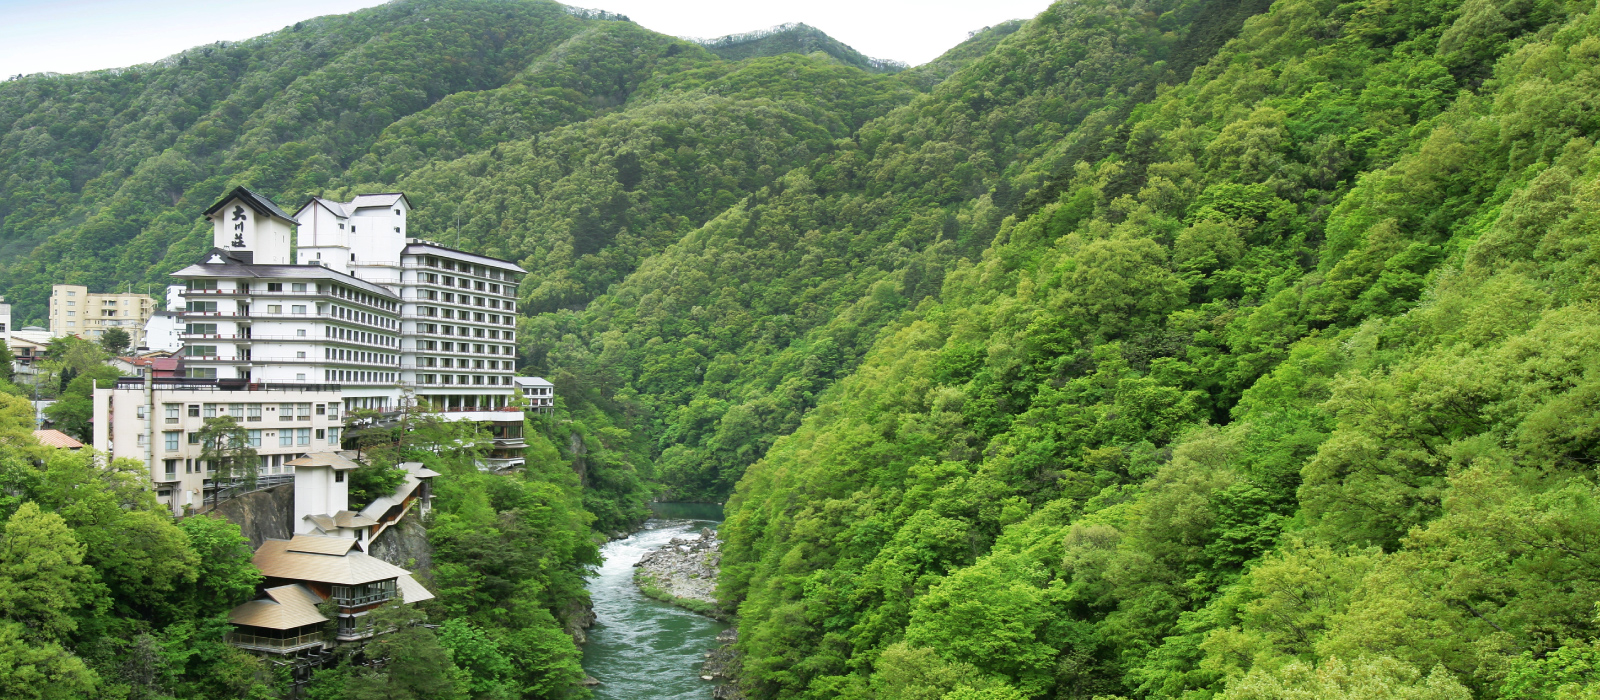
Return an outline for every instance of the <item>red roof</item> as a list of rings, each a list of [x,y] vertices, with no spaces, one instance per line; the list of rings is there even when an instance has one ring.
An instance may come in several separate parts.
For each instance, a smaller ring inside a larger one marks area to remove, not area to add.
[[[84,446],[81,442],[58,430],[36,430],[32,433],[40,443],[47,446],[70,449],[80,449]]]

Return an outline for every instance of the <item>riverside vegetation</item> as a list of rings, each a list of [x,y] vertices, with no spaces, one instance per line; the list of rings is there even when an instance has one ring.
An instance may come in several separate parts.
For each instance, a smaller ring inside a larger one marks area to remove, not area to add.
[[[1551,0],[1083,0],[980,33],[936,62],[896,73],[862,71],[848,56],[719,52],[543,2],[415,1],[306,22],[256,40],[197,49],[156,65],[74,76],[32,76],[0,85],[0,284],[23,318],[42,318],[48,283],[151,282],[192,258],[206,239],[194,213],[231,185],[248,184],[280,199],[404,189],[418,205],[414,226],[445,243],[518,260],[530,271],[521,326],[527,368],[560,386],[562,406],[542,427],[541,468],[516,481],[462,474],[455,510],[478,532],[441,558],[461,568],[438,613],[493,641],[503,656],[455,652],[450,673],[472,697],[560,697],[577,671],[556,619],[593,552],[586,529],[619,530],[643,519],[648,497],[728,499],[718,598],[739,616],[740,683],[751,697],[1007,700],[1026,698],[1581,698],[1597,693],[1599,647],[1600,263],[1600,16],[1594,3]],[[8,606],[18,649],[69,648],[89,669],[129,666]],[[502,569],[482,552],[526,540],[559,543],[538,574]],[[130,604],[105,615],[151,631],[176,625]],[[10,516],[30,522],[59,507],[42,495]]]

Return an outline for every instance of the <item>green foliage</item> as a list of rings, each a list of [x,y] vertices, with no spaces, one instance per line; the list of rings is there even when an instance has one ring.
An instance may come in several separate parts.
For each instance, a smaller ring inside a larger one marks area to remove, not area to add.
[[[131,347],[131,338],[127,331],[120,328],[111,328],[104,331],[99,339],[99,343],[102,348],[112,355],[120,355]]]
[[[93,453],[41,448],[26,450],[0,443],[0,479],[8,494],[0,509],[7,518],[6,533],[0,541],[0,655],[8,660],[0,676],[7,697],[81,697],[104,693],[116,697],[263,697],[272,681],[259,660],[224,643],[227,610],[252,596],[260,577],[239,527],[219,519],[198,516],[176,523],[146,488],[139,465],[128,462],[98,463]]]

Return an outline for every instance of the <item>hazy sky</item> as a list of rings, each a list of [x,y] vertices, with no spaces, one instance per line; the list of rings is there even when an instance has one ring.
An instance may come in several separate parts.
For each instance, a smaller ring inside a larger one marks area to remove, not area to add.
[[[221,40],[243,40],[316,16],[345,13],[383,3],[365,0],[0,0],[0,77],[41,72],[69,73],[147,63],[192,47]],[[645,27],[669,35],[707,38],[760,29],[787,22],[805,22],[871,56],[918,64],[931,59],[963,40],[967,32],[1010,19],[1031,17],[1050,5],[1050,0],[793,0],[786,2],[739,0],[580,0],[579,5],[623,14]]]

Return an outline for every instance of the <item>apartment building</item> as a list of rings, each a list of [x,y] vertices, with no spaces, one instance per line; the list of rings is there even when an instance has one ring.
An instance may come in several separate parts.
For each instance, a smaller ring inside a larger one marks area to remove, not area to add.
[[[97,341],[104,332],[113,328],[119,328],[127,332],[131,341],[130,347],[138,347],[144,344],[146,324],[157,309],[154,298],[146,294],[124,293],[90,293],[87,286],[58,284],[53,286],[49,302],[49,327],[52,337],[74,336]]]
[[[137,378],[121,378],[113,387],[94,390],[94,447],[116,458],[133,458],[146,463],[159,500],[178,515],[187,508],[200,508],[217,487],[214,469],[202,458],[201,432],[207,419],[231,415],[247,432],[249,443],[259,456],[258,480],[265,485],[293,480],[294,468],[286,464],[306,454],[340,449],[343,421],[340,388],[335,385],[285,385],[249,387],[240,381]]]
[[[189,419],[193,407],[204,421],[210,404],[229,415],[240,406],[247,424],[259,404],[263,422],[268,422],[268,406],[293,405],[297,422],[305,405],[310,425],[296,424],[287,439],[276,424],[261,427],[262,475],[269,476],[281,457],[337,448],[341,417],[359,409],[389,414],[423,402],[455,419],[481,422],[498,437],[489,467],[503,469],[522,465],[521,410],[511,406],[515,368],[516,290],[524,271],[512,263],[407,237],[405,221],[412,207],[402,193],[360,195],[346,203],[314,198],[291,215],[267,198],[240,186],[204,212],[213,225],[213,245],[196,263],[171,274],[182,286],[167,293],[182,300],[177,319],[185,377],[143,385],[132,381],[96,392],[96,448],[144,460],[174,511],[198,502],[210,488],[193,434],[201,425],[151,423],[168,418],[168,403],[182,407],[178,418]],[[177,451],[166,450],[171,432],[181,433]],[[302,442],[301,428],[309,430],[310,442]]]

